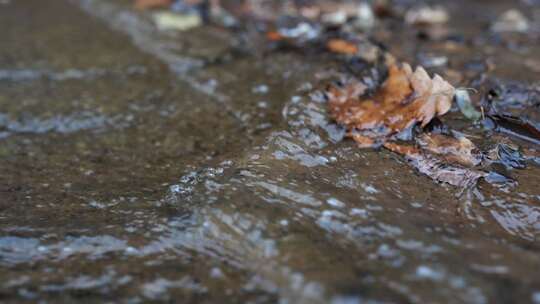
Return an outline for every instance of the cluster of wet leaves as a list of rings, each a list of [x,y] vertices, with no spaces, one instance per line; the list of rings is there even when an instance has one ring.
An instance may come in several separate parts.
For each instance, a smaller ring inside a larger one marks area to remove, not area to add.
[[[393,56],[365,33],[375,26],[376,17],[389,16],[401,18],[407,24],[421,28],[431,36],[444,31],[444,25],[450,17],[444,8],[424,6],[406,10],[379,0],[372,6],[365,3],[346,3],[326,1],[311,1],[300,3],[286,1],[278,4],[274,2],[243,1],[240,5],[229,5],[231,13],[237,19],[258,24],[268,41],[282,48],[311,49],[329,52],[342,61],[349,72],[340,75],[341,79],[325,90],[329,105],[329,112],[336,122],[347,128],[347,136],[352,138],[363,148],[384,147],[405,157],[419,171],[440,182],[444,182],[460,187],[473,187],[479,178],[489,174],[477,169],[488,150],[482,152],[463,134],[456,131],[422,133],[422,129],[435,117],[444,115],[450,110],[454,96],[464,116],[472,120],[484,119],[484,126],[490,125],[492,129],[538,143],[539,129],[525,117],[509,115],[503,102],[492,103],[497,93],[491,92],[491,100],[483,101],[479,112],[473,104],[466,89],[457,90],[438,74],[431,78],[421,65],[413,71],[409,65],[397,63]],[[524,17],[510,10],[492,25],[493,32],[522,32],[528,24]],[[184,4],[214,10],[221,7],[220,1],[177,1]],[[143,9],[175,5],[169,1],[141,1],[136,1],[136,6]],[[412,140],[413,145],[403,146],[395,140]],[[518,101],[518,108],[531,101]],[[512,96],[507,96],[503,99],[507,102]]]
[[[267,1],[241,1],[237,3],[221,3],[217,1],[161,1],[137,0],[135,6],[141,9],[186,6],[197,7],[202,15],[212,16],[200,10],[228,10],[236,20],[233,24],[247,27],[254,23],[267,41],[282,49],[292,48],[304,52],[315,49],[321,57],[326,52],[343,62],[346,72],[338,75],[340,79],[323,90],[329,104],[329,115],[347,130],[347,137],[353,138],[363,148],[383,147],[404,156],[419,171],[440,182],[444,182],[460,187],[473,187],[479,178],[487,176],[478,166],[486,167],[485,156],[491,148],[481,151],[464,134],[446,127],[446,132],[433,131],[425,133],[423,129],[435,118],[443,115],[451,109],[454,98],[464,116],[474,121],[483,120],[485,127],[537,143],[540,137],[540,132],[534,122],[523,115],[511,113],[508,108],[538,107],[538,98],[532,101],[529,93],[524,101],[522,88],[513,93],[504,88],[492,89],[484,100],[476,105],[472,102],[467,89],[457,89],[437,74],[432,78],[421,65],[414,70],[406,63],[401,64],[385,49],[367,34],[375,27],[377,18],[389,17],[398,18],[410,26],[417,27],[431,36],[446,32],[445,25],[451,17],[443,7],[422,6],[408,9],[383,1],[377,1],[373,4],[324,1],[310,1],[299,3],[292,1],[277,2]],[[496,33],[523,32],[529,27],[526,18],[515,11],[508,11],[492,25],[491,30]],[[405,146],[397,141],[409,141]],[[506,160],[514,154],[505,154]],[[430,66],[439,63],[425,63]]]
[[[284,303],[443,302],[486,303],[512,301],[504,297],[540,302],[538,241],[540,216],[536,183],[538,155],[533,141],[522,141],[500,117],[523,126],[535,125],[535,87],[494,80],[490,75],[493,63],[464,56],[472,71],[459,69],[450,50],[457,52],[468,44],[444,25],[454,17],[442,7],[410,7],[397,0],[386,6],[381,0],[367,6],[333,1],[242,1],[220,1],[236,22],[229,32],[209,13],[210,26],[204,26],[204,1],[170,1],[164,6],[147,7],[142,13],[106,0],[76,2],[109,25],[133,38],[135,45],[156,58],[148,63],[139,85],[132,76],[106,79],[112,88],[96,85],[93,74],[80,86],[101,96],[116,93],[104,102],[84,103],[98,108],[108,104],[118,107],[84,117],[64,115],[65,119],[18,119],[16,115],[0,116],[0,128],[9,135],[0,148],[0,155],[8,156],[3,164],[0,251],[0,299],[22,298],[32,301],[40,298],[97,300],[106,297],[133,302],[157,301],[216,302]],[[147,62],[123,39],[116,48],[99,47],[109,56],[105,69],[120,57]],[[93,28],[73,21],[61,23],[64,18],[87,20],[84,16],[65,13],[44,23],[80,37],[80,29]],[[433,90],[435,79],[441,85],[474,87],[478,92],[455,89],[472,94],[463,107],[457,107],[446,90]],[[370,126],[361,114],[350,117],[350,123],[338,123],[341,106],[367,110],[379,119]],[[10,98],[28,97],[26,75],[8,72],[8,84],[25,91]],[[37,95],[49,96],[51,91],[73,88],[73,76],[53,89],[32,86]],[[465,206],[468,196],[455,197],[456,188],[470,188],[475,206]],[[442,43],[445,51],[435,47],[406,50],[422,41]],[[217,44],[228,46],[229,36],[241,42],[224,56]],[[457,206],[472,209],[474,217],[455,216]],[[381,19],[396,30],[386,41]],[[403,63],[388,61],[388,54],[422,68],[411,69]],[[56,14],[63,1],[43,5],[36,15],[52,5]],[[105,31],[113,42],[121,35],[98,28],[90,33]],[[355,136],[370,147],[362,149],[351,139]],[[171,76],[156,62],[157,58],[171,68]],[[471,108],[471,121],[459,111]],[[147,20],[154,22],[158,31],[144,25]],[[471,186],[482,178],[493,182]],[[69,97],[53,95],[53,99],[70,101]],[[412,30],[412,35],[401,35],[400,30]],[[89,41],[104,39],[90,34]],[[85,56],[68,49],[78,59]],[[391,110],[385,115],[379,104]],[[345,96],[343,105],[335,96]],[[417,39],[402,44],[401,39]]]

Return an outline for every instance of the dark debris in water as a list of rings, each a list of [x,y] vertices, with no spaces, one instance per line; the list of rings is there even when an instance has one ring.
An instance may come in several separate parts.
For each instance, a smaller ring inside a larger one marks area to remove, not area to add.
[[[525,119],[507,115],[491,115],[488,117],[492,120],[492,124],[495,130],[499,132],[505,133],[523,140],[529,141],[536,144],[540,144],[540,131],[535,124]]]
[[[499,162],[504,165],[508,169],[512,168],[515,169],[524,169],[526,166],[526,159],[519,150],[519,147],[509,144],[499,143],[492,150],[488,152],[488,156],[492,161]]]

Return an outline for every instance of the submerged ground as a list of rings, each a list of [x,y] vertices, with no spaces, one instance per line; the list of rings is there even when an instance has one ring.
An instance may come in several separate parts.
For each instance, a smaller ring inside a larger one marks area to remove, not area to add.
[[[384,150],[360,150],[351,140],[342,140],[343,131],[328,118],[325,105],[315,92],[324,82],[325,73],[340,70],[340,64],[316,52],[269,50],[239,53],[234,33],[206,25],[183,33],[158,33],[144,13],[136,12],[122,2],[100,0],[0,1],[0,302],[72,302],[126,302],[167,301],[188,303],[322,303],[540,303],[540,168],[530,160],[526,168],[504,171],[516,183],[495,185],[483,182],[469,195],[420,175],[401,158]],[[457,86],[473,86],[480,75],[497,80],[498,87],[538,86],[540,59],[538,36],[503,40],[490,36],[486,26],[506,9],[517,8],[536,17],[540,13],[534,1],[452,1],[444,4],[452,17],[448,26],[458,34],[451,44],[421,40],[415,30],[390,24],[373,34],[400,59],[417,64],[441,55],[448,59],[441,72]],[[483,129],[454,110],[446,119],[483,148],[504,138],[533,153],[539,146]],[[538,118],[538,107],[529,115]]]

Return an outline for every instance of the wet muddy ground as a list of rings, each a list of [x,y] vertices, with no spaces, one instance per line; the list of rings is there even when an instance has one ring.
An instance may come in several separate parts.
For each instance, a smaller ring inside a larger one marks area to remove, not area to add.
[[[481,180],[477,187],[463,192],[417,173],[399,156],[381,149],[359,149],[329,117],[326,104],[319,94],[330,74],[343,70],[343,64],[316,50],[269,49],[263,41],[243,45],[236,32],[209,25],[178,33],[157,31],[146,12],[134,11],[128,1],[85,0],[61,1],[0,1],[0,302],[88,302],[135,303],[153,301],[188,303],[532,303],[540,303],[540,174],[538,145],[467,120],[455,106],[442,120],[469,136],[481,148],[508,140],[532,156],[518,169],[502,166],[496,170],[514,181],[492,184]],[[443,2],[451,17],[448,24],[451,37],[437,42],[393,19],[379,20],[371,35],[401,60],[426,66],[457,86],[476,88],[473,100],[479,100],[490,94],[511,112],[539,123],[540,29],[538,1],[461,1]],[[489,24],[511,7],[520,9],[531,20],[528,33],[502,35],[490,33]],[[399,1],[405,7],[415,1]]]

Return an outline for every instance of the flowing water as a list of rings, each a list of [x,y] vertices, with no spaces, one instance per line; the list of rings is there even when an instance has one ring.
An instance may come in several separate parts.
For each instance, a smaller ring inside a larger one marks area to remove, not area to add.
[[[325,101],[318,90],[340,65],[322,54],[281,51],[245,53],[236,51],[235,33],[206,26],[181,33],[159,33],[145,14],[131,10],[124,1],[86,0],[61,1],[9,0],[0,2],[0,302],[88,302],[135,303],[151,301],[202,303],[540,303],[540,168],[531,161],[524,169],[505,172],[516,182],[493,185],[482,181],[477,189],[460,194],[453,186],[438,184],[419,174],[400,157],[384,150],[360,150],[351,140],[343,140],[344,131],[328,118]],[[486,23],[515,3],[508,1],[449,2],[452,28],[464,35],[455,47],[416,40],[414,31],[391,25],[376,34],[401,59],[416,63],[426,59],[422,52],[447,56],[454,70],[473,70],[463,77],[473,79],[477,70],[485,71],[479,59],[489,56],[495,65],[488,74],[504,83],[516,81],[533,85],[540,73],[527,68],[526,60],[539,61],[539,41],[514,41],[506,44],[486,35]],[[455,110],[446,118],[480,146],[487,146],[505,136],[474,126]],[[519,2],[523,9],[539,16],[538,6]],[[515,140],[523,147],[534,150],[539,146]]]

